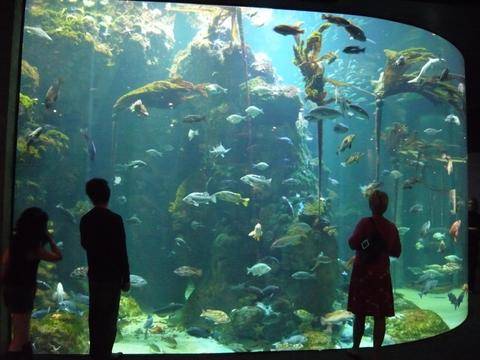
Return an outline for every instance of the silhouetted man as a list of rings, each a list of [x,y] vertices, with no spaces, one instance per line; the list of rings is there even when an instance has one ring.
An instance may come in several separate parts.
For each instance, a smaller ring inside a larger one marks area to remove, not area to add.
[[[110,190],[106,180],[98,178],[93,178],[86,183],[86,192],[95,207],[82,217],[80,224],[81,244],[87,253],[88,265],[89,293],[90,297],[89,310],[90,357],[94,360],[109,360],[112,356],[112,350],[116,335],[118,314],[121,290],[128,291],[130,287],[130,277],[125,234],[122,217],[108,209],[108,204],[110,196]]]

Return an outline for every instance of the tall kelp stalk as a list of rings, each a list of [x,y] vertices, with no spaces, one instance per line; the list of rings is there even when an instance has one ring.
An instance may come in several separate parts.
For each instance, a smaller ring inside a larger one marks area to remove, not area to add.
[[[380,144],[381,134],[382,122],[383,106],[384,102],[381,97],[377,97],[375,104],[376,107],[374,115],[375,137],[375,151],[376,155],[375,174],[375,180],[378,184],[380,175]]]

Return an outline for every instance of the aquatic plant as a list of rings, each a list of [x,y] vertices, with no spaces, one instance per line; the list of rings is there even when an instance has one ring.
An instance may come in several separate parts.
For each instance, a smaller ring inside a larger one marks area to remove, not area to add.
[[[304,212],[305,215],[310,216],[320,216],[324,214],[327,208],[326,200],[319,198],[316,199],[305,203]]]
[[[23,105],[24,110],[27,111],[31,110],[38,102],[38,100],[31,98],[28,96],[24,94],[20,93],[19,96],[19,103],[22,107]]]
[[[40,81],[40,75],[37,67],[30,65],[27,61],[22,59],[21,66],[22,86],[28,88],[29,88],[33,91],[34,91],[38,88]]]
[[[145,315],[144,314],[144,313],[133,296],[127,295],[122,295],[120,299],[119,314],[119,318],[125,318],[130,319],[136,317]]]
[[[401,312],[401,317],[397,318],[387,318],[386,332],[397,342],[404,342],[431,337],[449,330],[449,327],[439,315],[433,311],[422,309],[408,309]]]

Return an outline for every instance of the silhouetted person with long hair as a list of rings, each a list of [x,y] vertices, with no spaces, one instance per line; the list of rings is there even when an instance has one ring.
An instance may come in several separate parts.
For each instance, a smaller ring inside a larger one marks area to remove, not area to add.
[[[12,326],[12,336],[6,356],[7,359],[32,359],[32,346],[29,338],[30,334],[30,322],[37,286],[37,271],[40,260],[55,262],[62,259],[62,253],[48,233],[47,224],[49,215],[37,207],[33,207],[25,209],[18,219],[8,247],[3,256],[3,270],[0,275],[0,282],[4,287],[4,301],[11,316]],[[49,243],[50,251],[44,247]]]
[[[476,274],[478,270],[478,264],[480,241],[480,215],[478,212],[478,202],[476,198],[471,198],[468,202],[468,284],[470,291],[477,293],[478,292]]]
[[[112,350],[116,335],[118,314],[121,291],[128,291],[130,287],[130,277],[125,234],[122,217],[108,209],[108,205],[110,197],[110,190],[106,180],[98,178],[93,178],[86,183],[86,192],[95,207],[82,217],[80,224],[81,242],[82,247],[86,250],[88,263],[89,295],[89,319],[90,353],[91,358],[95,360],[109,360],[112,356]]]
[[[388,195],[381,191],[376,190],[369,197],[369,206],[373,215],[360,220],[348,242],[350,247],[356,251],[351,277],[348,300],[348,310],[355,314],[353,329],[353,348],[347,353],[358,358],[360,344],[365,328],[365,316],[374,316],[373,344],[374,348],[374,357],[379,358],[379,351],[384,339],[385,331],[385,318],[394,316],[394,307],[392,286],[389,266],[390,262],[389,256],[400,257],[401,247],[398,230],[395,225],[382,216],[388,207]]]

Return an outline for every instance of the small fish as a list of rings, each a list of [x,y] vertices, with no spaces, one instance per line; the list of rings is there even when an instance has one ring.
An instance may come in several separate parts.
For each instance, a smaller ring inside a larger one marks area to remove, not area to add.
[[[333,178],[329,177],[327,178],[329,179],[327,179],[331,185],[335,186],[339,185],[339,181]]]
[[[399,235],[402,236],[406,234],[410,229],[409,227],[398,227]]]
[[[420,293],[419,294],[420,298],[427,294],[438,285],[438,280],[434,279],[430,279],[425,282],[423,287]]]
[[[233,124],[237,124],[243,121],[247,118],[246,116],[242,116],[237,114],[233,114],[231,115],[230,115],[225,119],[229,122]]]
[[[183,201],[189,204],[197,207],[201,204],[209,204],[210,202],[215,203],[216,203],[216,197],[215,195],[211,195],[207,192],[192,192],[183,198]]]
[[[349,104],[349,111],[358,117],[363,120],[369,120],[369,116],[368,112],[358,105],[354,104]]]
[[[299,27],[301,26],[295,25],[288,25],[282,24],[274,27],[273,30],[278,33],[285,36],[290,35],[297,36],[304,33],[304,30]]]
[[[460,95],[463,97],[465,96],[465,87],[464,83],[460,82],[457,87],[457,89]]]
[[[271,183],[272,179],[267,179],[265,176],[253,174],[248,174],[240,178],[241,181],[249,185],[254,188],[259,189],[260,189],[271,186]]]
[[[153,327],[153,319],[152,315],[149,314],[147,317],[147,318],[143,325],[143,328],[147,330]]]
[[[178,310],[184,307],[184,304],[172,302],[159,308],[152,312],[158,315],[164,315]]]
[[[449,262],[452,262],[459,263],[463,261],[463,259],[455,255],[448,255],[443,258]]]
[[[352,24],[350,24],[344,27],[345,29],[350,35],[353,39],[360,41],[362,41],[362,42],[367,40],[366,36],[363,30],[357,26]],[[375,43],[371,40],[368,40],[373,43]]]
[[[344,133],[349,131],[349,127],[346,125],[342,123],[336,123],[333,130],[337,133]]]
[[[341,152],[345,151],[347,148],[350,149],[351,149],[352,144],[356,136],[355,134],[350,134],[343,139],[339,147],[336,152],[337,155]]]
[[[421,235],[426,235],[430,229],[431,225],[431,224],[430,220],[426,221],[422,226],[420,232]]]
[[[70,277],[74,279],[77,279],[82,280],[87,278],[88,271],[88,267],[86,266],[81,266],[83,267],[78,267],[73,270],[70,274]]]
[[[42,309],[32,312],[31,317],[34,319],[38,319],[36,320],[42,319],[51,312],[51,307],[46,308],[48,309]]]
[[[215,196],[218,199],[224,201],[233,203],[237,205],[241,204],[246,207],[248,206],[250,199],[248,198],[242,198],[241,194],[229,191],[222,191],[215,193],[211,196]]]
[[[264,263],[258,263],[256,264],[249,268],[249,267],[246,268],[247,272],[247,276],[249,274],[251,274],[254,276],[261,276],[266,274],[271,271],[271,267],[268,265]]]
[[[58,303],[60,303],[64,301],[66,297],[66,294],[64,290],[63,286],[61,282],[58,282],[57,284],[56,291],[53,293],[52,298],[52,299]]]
[[[258,170],[263,171],[269,168],[269,164],[265,162],[260,162],[252,165],[253,168]]]
[[[206,116],[204,115],[191,114],[189,115],[184,116],[183,121],[185,123],[192,123],[201,122],[206,120]]]
[[[315,274],[310,273],[310,272],[303,271],[299,271],[292,274],[291,277],[292,278],[296,280],[307,280],[314,279],[316,278]]]
[[[205,225],[198,221],[194,220],[193,219],[190,225],[193,230],[197,230],[200,229],[205,228]]]
[[[317,106],[317,107],[309,112],[309,114],[304,117],[306,120],[311,121],[320,121],[330,119],[334,119],[334,118],[342,116],[342,113],[334,109],[324,106]]]
[[[452,208],[450,211],[451,214],[456,214],[457,210],[457,204],[456,189],[450,189],[449,192],[449,202],[452,206]]]
[[[271,249],[279,248],[283,248],[289,246],[296,246],[301,244],[304,237],[303,233],[302,235],[290,235],[284,236],[274,241],[271,246]]]
[[[217,84],[212,83],[205,86],[205,90],[206,90],[208,94],[218,95],[219,94],[224,94],[228,92],[228,89],[224,88]]]
[[[138,275],[132,274],[131,273],[129,279],[132,287],[139,288],[147,285],[148,283],[144,278]]]
[[[447,68],[443,69],[439,77],[439,81],[445,81],[449,79],[449,70],[450,69]]]
[[[61,85],[63,84],[63,79],[61,78],[57,78],[54,82],[48,89],[44,101],[46,109],[49,109],[53,107],[57,100],[59,95]]]
[[[464,292],[462,292],[457,298],[454,294],[450,292],[449,291],[448,296],[450,303],[454,305],[454,309],[456,310],[461,304],[463,301],[464,296]]]
[[[438,134],[438,133],[442,132],[442,129],[441,129],[428,128],[424,130],[424,133],[430,136],[433,136]]]
[[[252,119],[257,117],[258,115],[263,114],[264,114],[263,110],[255,106],[250,106],[245,109],[245,113],[249,116],[248,117],[252,118]]]
[[[345,167],[348,165],[355,164],[353,163],[358,163],[363,156],[365,155],[364,153],[356,152],[355,153],[351,155],[343,162],[341,162],[341,166],[344,167]]]
[[[263,234],[262,229],[262,227],[260,223],[257,223],[254,228],[248,235],[249,236],[256,240],[256,241],[260,241],[261,238]]]
[[[415,83],[419,82],[420,79],[425,73],[432,65],[441,62],[439,61],[444,61],[444,59],[438,58],[429,58],[429,59],[422,67],[420,71],[416,77],[408,81],[408,83]]]
[[[282,136],[284,137],[277,137],[278,140],[283,142],[289,145],[294,145],[293,141],[288,137],[286,136]]]
[[[24,26],[24,29],[26,33],[37,36],[37,37],[45,39],[49,41],[53,41],[53,39],[49,36],[47,32],[45,31],[40,27]]]
[[[400,171],[396,170],[392,170],[389,175],[394,179],[396,180],[403,176],[403,175]]]
[[[214,324],[222,324],[229,323],[230,319],[226,313],[220,310],[208,309],[206,309],[201,311],[200,317],[202,317],[214,322]]]
[[[197,129],[198,130],[189,129],[188,134],[188,138],[190,142],[195,136],[199,136],[199,130]]]
[[[163,155],[164,154],[159,151],[155,149],[151,148],[152,149],[149,149],[145,151],[149,156],[159,158],[163,156]]]
[[[413,177],[405,180],[404,181],[402,185],[402,189],[412,189],[414,185],[421,182],[423,180],[419,177]]]
[[[189,266],[181,266],[174,270],[174,273],[179,276],[184,277],[190,277],[194,276],[201,277],[203,272],[202,269],[197,268]]]
[[[93,140],[88,134],[88,133],[87,129],[80,129],[80,132],[81,134],[84,138],[87,144],[87,150],[89,155],[89,159],[92,161],[96,160],[95,159],[96,153],[96,148]]]
[[[69,220],[72,224],[76,224],[77,222],[76,216],[75,215],[71,209],[66,209],[61,202],[55,206],[61,213],[61,214]]]
[[[215,157],[219,157],[219,156],[223,158],[226,156],[224,155],[232,149],[230,148],[225,148],[221,142],[218,146],[214,146],[209,152]]]
[[[411,206],[408,211],[411,213],[419,213],[424,211],[424,206],[422,204],[418,204],[418,203]]]
[[[365,47],[363,48],[361,48],[357,46],[348,46],[341,50],[345,53],[350,54],[358,54],[363,52],[364,53],[366,49]]]
[[[450,123],[450,124],[454,124],[458,126],[460,126],[460,120],[458,116],[453,114],[451,114],[446,116],[444,121]]]
[[[405,56],[402,55],[398,57],[395,61],[395,65],[396,67],[400,67],[404,65],[405,65],[406,61],[406,60]]]
[[[133,102],[129,108],[131,112],[134,112],[139,115],[147,117],[148,115],[149,117],[149,113],[143,102],[139,99],[134,102]]]
[[[42,290],[50,290],[51,288],[51,287],[47,282],[40,280],[37,279],[36,281],[37,285],[37,289],[38,288]],[[58,244],[57,245],[58,247]]]
[[[135,215],[133,215],[125,220],[125,221],[127,224],[138,225],[142,223],[143,223],[143,221]]]
[[[133,160],[126,164],[127,169],[128,168],[132,168],[134,169],[146,167],[148,164],[145,162],[141,160]]]
[[[324,20],[328,21],[330,23],[340,26],[346,26],[351,25],[351,22],[348,20],[342,17],[334,15],[328,14],[322,14],[321,18]]]

